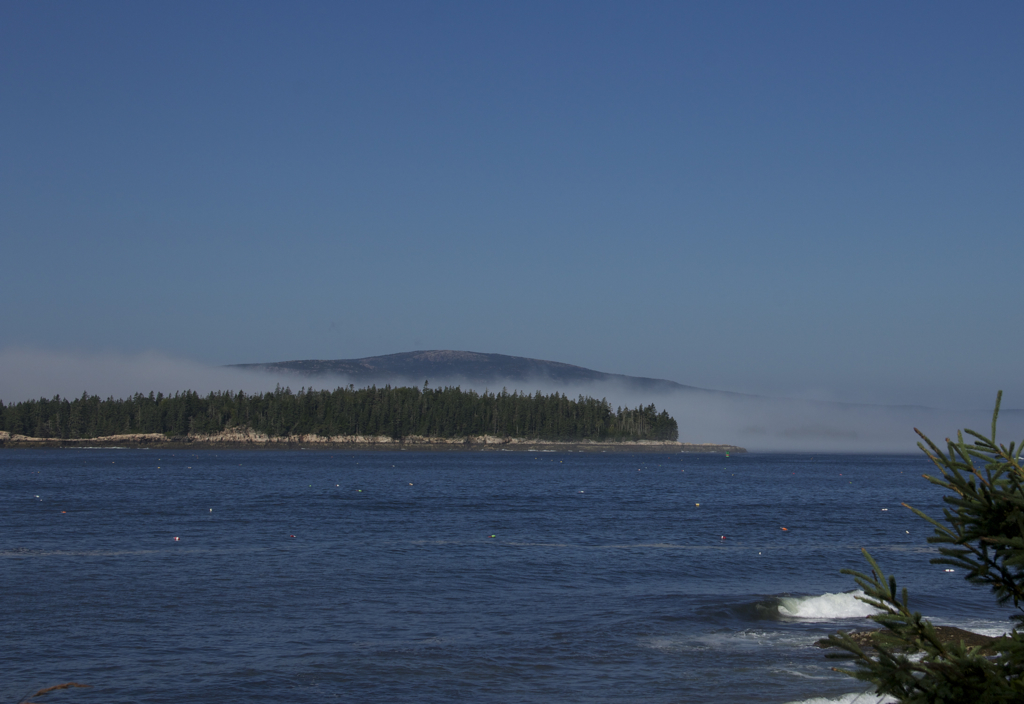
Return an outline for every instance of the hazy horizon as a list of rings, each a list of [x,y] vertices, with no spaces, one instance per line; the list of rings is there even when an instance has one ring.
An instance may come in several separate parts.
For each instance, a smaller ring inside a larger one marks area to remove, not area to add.
[[[734,444],[752,451],[803,452],[913,453],[920,438],[913,432],[916,426],[937,442],[966,426],[987,434],[993,408],[939,408],[854,404],[726,394],[713,390],[643,390],[619,379],[589,383],[560,383],[544,376],[523,380],[497,379],[485,382],[443,376],[430,379],[431,387],[455,386],[480,391],[561,392],[572,398],[581,395],[607,399],[613,407],[654,404],[677,418],[681,442]],[[0,400],[7,403],[57,395],[73,399],[84,392],[102,397],[123,398],[135,393],[195,391],[201,394],[227,390],[251,393],[270,391],[276,387],[332,389],[354,383],[359,389],[372,383],[421,386],[424,380],[387,376],[376,379],[354,379],[341,375],[308,376],[291,372],[269,372],[209,365],[159,354],[75,356],[43,353],[38,350],[0,350],[0,367],[6,370],[0,382]],[[1024,438],[1024,410],[1015,409],[1013,396],[1005,396],[999,437],[1005,442]]]
[[[1008,88],[1024,84],[1024,5],[1017,3],[793,3],[441,2],[323,3],[226,2],[45,4],[14,0],[0,5],[0,129],[6,137],[0,167],[0,352],[22,365],[0,368],[0,389],[35,374],[23,393],[36,397],[123,373],[146,388],[171,378],[202,385],[220,365],[305,359],[348,359],[425,349],[460,349],[558,361],[607,372],[777,399],[984,410],[1002,388],[1010,405],[1024,406],[1019,305],[1024,233],[1024,94]],[[719,409],[724,429],[758,428],[760,412]],[[795,437],[812,426],[799,419],[765,437]]]

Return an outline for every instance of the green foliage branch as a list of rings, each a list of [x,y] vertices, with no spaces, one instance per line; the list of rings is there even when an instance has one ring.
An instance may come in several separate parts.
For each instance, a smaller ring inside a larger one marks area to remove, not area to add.
[[[827,638],[828,644],[846,651],[829,657],[854,657],[855,669],[833,669],[874,684],[878,694],[890,696],[905,704],[973,703],[986,704],[1024,702],[1024,634],[1018,628],[1024,624],[1024,613],[1012,615],[1015,626],[1008,635],[995,640],[988,648],[941,640],[932,624],[910,608],[906,587],[898,592],[895,576],[885,574],[866,549],[862,551],[872,571],[868,573],[845,569],[866,594],[860,599],[881,611],[871,618],[883,627],[873,640],[873,647],[866,648],[843,630]],[[996,427],[1002,394],[998,393],[989,438],[969,429],[959,432],[955,442],[947,438],[945,452],[918,430],[923,442],[917,444],[940,470],[941,477],[923,475],[930,482],[946,490],[943,523],[910,506],[902,504],[935,527],[927,542],[939,545],[940,556],[930,562],[965,569],[968,582],[989,587],[999,604],[1010,604],[1023,613],[1024,595],[1024,471],[1019,457],[1023,444],[999,445],[996,440]],[[970,444],[963,438],[965,433],[975,440]]]

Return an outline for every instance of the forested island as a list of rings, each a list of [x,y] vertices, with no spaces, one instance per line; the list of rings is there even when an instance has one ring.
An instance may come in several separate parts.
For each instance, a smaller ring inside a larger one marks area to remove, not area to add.
[[[433,389],[425,384],[423,388],[382,386],[357,389],[351,386],[328,390],[278,388],[268,393],[214,392],[202,396],[192,390],[173,394],[138,394],[126,399],[103,398],[85,393],[76,400],[58,397],[0,405],[0,424],[6,444],[19,437],[53,442],[131,436],[174,439],[265,438],[317,438],[336,442],[346,438],[386,439],[453,440],[464,438],[500,438],[553,443],[594,442],[602,443],[645,442],[677,445],[678,424],[665,410],[659,411],[653,405],[613,409],[609,401],[580,396],[574,400],[560,393],[478,392],[449,387]]]

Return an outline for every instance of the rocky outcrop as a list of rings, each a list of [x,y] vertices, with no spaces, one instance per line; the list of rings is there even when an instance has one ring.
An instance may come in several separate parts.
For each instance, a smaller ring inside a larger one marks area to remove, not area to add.
[[[471,450],[506,449],[529,451],[543,449],[586,451],[603,451],[741,453],[747,450],[736,446],[715,444],[696,444],[648,440],[617,442],[603,442],[591,440],[571,441],[557,441],[491,436],[487,435],[452,438],[420,436],[393,437],[356,435],[344,436],[324,436],[308,434],[280,436],[271,436],[246,428],[231,428],[215,434],[191,434],[187,436],[170,437],[160,434],[130,434],[81,439],[37,438],[0,431],[0,447],[143,446],[168,446],[265,448],[310,447],[364,449],[461,449]]]
[[[704,445],[686,444],[673,441],[655,441],[647,440],[620,442],[601,442],[592,440],[570,441],[557,441],[493,436],[487,435],[452,438],[421,436],[407,436],[402,438],[357,435],[345,436],[324,436],[308,434],[301,435],[271,436],[245,428],[236,428],[209,435],[190,435],[177,441],[194,444],[256,446],[287,446],[370,447],[401,449],[477,449],[500,448],[529,450],[556,446],[577,449],[631,448],[640,451],[662,450],[704,452],[744,452],[743,448],[724,445]]]
[[[80,439],[42,438],[10,433],[6,431],[0,431],[0,446],[51,446],[100,445],[149,445],[166,443],[169,437],[158,433],[136,434],[126,434]]]
[[[996,654],[992,647],[999,638],[982,635],[959,628],[948,626],[934,626],[935,632],[940,642],[946,645],[962,642],[966,647],[981,647],[981,654],[990,656]],[[850,632],[848,636],[862,648],[873,648],[877,645],[898,650],[906,650],[896,647],[900,644],[893,640],[888,631],[883,628]],[[827,638],[814,642],[817,647],[825,649],[834,647]]]
[[[180,442],[194,444],[264,446],[273,445],[393,445],[401,442],[386,436],[323,436],[307,434],[280,436],[272,436],[257,432],[249,428],[231,428],[215,434],[191,434],[185,437],[174,439]]]

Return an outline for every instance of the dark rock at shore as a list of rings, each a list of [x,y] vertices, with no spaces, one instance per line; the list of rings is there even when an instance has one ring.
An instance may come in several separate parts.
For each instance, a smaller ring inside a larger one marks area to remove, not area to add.
[[[998,638],[986,636],[955,627],[945,626],[934,626],[935,632],[943,644],[951,644],[961,642],[968,647],[982,646],[981,654],[991,656],[997,654],[991,646]],[[896,643],[887,629],[876,629],[856,631],[847,634],[862,648],[873,648],[878,644],[888,647]],[[825,649],[834,647],[826,637],[815,642],[816,647]]]

